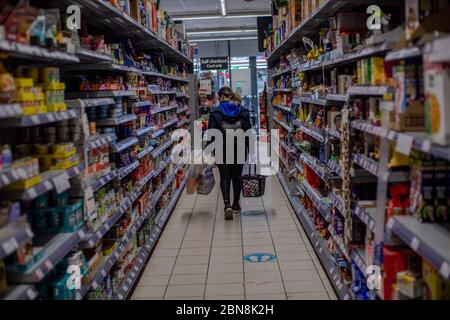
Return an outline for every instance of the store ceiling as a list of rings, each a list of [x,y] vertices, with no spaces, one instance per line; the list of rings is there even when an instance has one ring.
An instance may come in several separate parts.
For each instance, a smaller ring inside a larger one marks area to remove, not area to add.
[[[182,18],[188,32],[188,36],[193,42],[197,39],[215,39],[219,38],[256,37],[256,15],[270,15],[270,0],[177,0],[160,0],[160,6],[169,12],[174,18]],[[224,2],[226,15],[222,16],[222,9],[221,2]],[[249,15],[255,15],[254,17],[245,17]],[[193,17],[198,19],[192,19]]]

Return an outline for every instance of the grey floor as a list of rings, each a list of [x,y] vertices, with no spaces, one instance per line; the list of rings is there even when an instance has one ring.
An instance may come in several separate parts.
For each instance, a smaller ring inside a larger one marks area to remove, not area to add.
[[[318,299],[322,300],[337,299],[321,266],[276,177],[267,178],[265,197],[242,200],[243,214],[235,216],[234,221],[224,221],[223,216],[223,201],[217,185],[210,195],[206,196],[183,194],[179,201],[135,290],[132,299],[175,299],[254,300]],[[268,253],[277,257],[270,261],[262,257],[263,262],[247,262],[242,257],[255,253]]]

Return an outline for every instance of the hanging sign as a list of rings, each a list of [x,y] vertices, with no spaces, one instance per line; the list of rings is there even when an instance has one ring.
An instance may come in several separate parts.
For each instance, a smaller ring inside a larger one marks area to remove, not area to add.
[[[228,62],[228,57],[203,57],[205,58],[200,58],[201,70],[224,70],[228,69],[229,61]]]

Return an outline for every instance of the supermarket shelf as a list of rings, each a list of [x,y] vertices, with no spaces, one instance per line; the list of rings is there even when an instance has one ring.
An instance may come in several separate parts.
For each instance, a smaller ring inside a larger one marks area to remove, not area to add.
[[[18,181],[30,178],[32,178],[32,177],[27,171],[24,167],[20,167],[16,168],[12,168],[0,170],[0,188],[2,188],[11,184]]]
[[[291,171],[291,167],[286,159],[280,155],[279,154],[279,158],[284,167],[289,171]]]
[[[81,62],[77,56],[62,51],[50,50],[36,46],[14,42],[3,39],[0,42],[0,50],[8,53],[10,57],[22,59],[21,58],[37,61],[43,61],[53,63],[76,63]]]
[[[177,117],[173,117],[175,118],[169,120],[163,124],[163,128],[167,128],[177,123],[178,122],[178,118]]]
[[[113,59],[112,58],[111,56],[103,53],[99,53],[95,51],[86,49],[81,47],[77,47],[75,51],[76,57],[77,55],[81,62],[90,62],[94,61],[101,62],[109,62]]]
[[[330,137],[336,139],[341,140],[341,132],[337,129],[332,129],[326,128],[325,130],[328,136],[329,139]]]
[[[433,144],[431,140],[427,138],[425,133],[419,133],[411,132],[403,133],[373,125],[366,121],[359,120],[355,120],[351,122],[352,128],[395,142],[403,140],[403,136],[408,140],[412,140],[412,148],[421,152],[433,155],[446,160],[450,160],[450,146],[442,146]]]
[[[330,255],[327,243],[316,230],[306,210],[302,205],[297,197],[292,197],[285,181],[281,173],[277,173],[277,176],[289,200],[309,239],[314,248],[314,249],[320,260],[325,272],[326,272],[335,291],[339,298],[343,300],[350,300],[353,296],[351,292],[341,280],[340,280],[338,272]]]
[[[330,199],[331,203],[341,214],[345,213],[344,210],[344,204],[342,198],[338,195],[334,194],[336,193],[331,192],[328,197]]]
[[[292,72],[292,68],[290,67],[289,67],[284,70],[279,72],[272,75],[272,78],[276,78]]]
[[[138,108],[150,106],[154,105],[153,104],[152,102],[147,100],[145,100],[141,101],[133,102],[132,105],[133,107]]]
[[[121,179],[122,179],[125,177],[137,168],[139,165],[140,164],[138,160],[135,161],[126,167],[118,169],[119,170],[118,174],[118,178]]]
[[[183,120],[177,123],[177,128],[181,128],[180,127],[189,123],[190,123],[190,119],[183,119]]]
[[[184,188],[185,182],[184,180],[181,185],[175,192],[172,197],[167,206],[161,215],[157,218],[156,223],[161,229],[163,229],[178,200],[179,196],[180,197],[183,190]]]
[[[428,61],[431,63],[446,63],[450,62],[450,50],[449,52],[450,44],[450,37],[447,35],[441,38],[428,42],[424,48],[424,52],[427,56]]]
[[[48,171],[41,173],[42,181],[39,183],[25,190],[18,191],[14,191],[4,190],[0,193],[0,200],[30,201],[35,199],[39,196],[44,194],[54,189],[55,187],[55,182],[63,175],[70,179],[80,174],[85,167],[81,164],[65,170],[60,170]]]
[[[145,186],[155,175],[155,171],[153,169],[150,173],[145,176],[138,182],[138,186],[141,187]]]
[[[91,183],[91,188],[92,188],[94,192],[98,190],[106,184],[113,180],[113,179],[117,177],[117,172],[115,169],[107,174]]]
[[[153,131],[153,127],[152,127],[148,126],[150,127],[146,127],[139,129],[135,130],[133,133],[134,136],[139,137],[149,133],[151,131]]]
[[[348,89],[347,93],[349,97],[358,96],[382,96],[388,92],[388,87],[384,86],[360,86],[356,85],[358,86],[353,86]]]
[[[393,43],[386,43],[384,42],[380,44],[370,45],[364,46],[357,50],[347,53],[333,51],[329,53],[323,55],[317,60],[307,62],[300,65],[297,70],[303,72],[324,70],[322,69],[326,68],[332,68],[338,65],[348,64],[367,57],[386,53],[388,51],[393,47]]]
[[[13,127],[28,127],[47,124],[70,119],[77,117],[77,113],[73,110],[67,110],[65,111],[55,112],[18,117],[8,118],[4,118],[0,119],[0,127],[10,128]]]
[[[181,98],[190,99],[190,96],[186,93],[177,93],[176,96],[176,98]]]
[[[115,104],[115,103],[114,99],[110,98],[88,98],[86,99],[77,99],[65,100],[65,102],[68,106],[70,108],[83,108],[100,106],[109,105]]]
[[[93,149],[98,148],[104,145],[109,144],[117,140],[117,136],[114,134],[103,134],[96,136],[92,136],[85,145],[88,151]]]
[[[160,108],[156,108],[152,110],[151,109],[151,114],[154,115],[160,113],[166,112],[171,110],[179,108],[178,107],[178,105],[173,105],[175,106],[171,106]]]
[[[135,121],[137,118],[138,117],[134,114],[128,114],[126,115],[121,116],[123,117],[116,118],[98,119],[96,120],[97,126],[115,126],[128,122]]]
[[[293,111],[290,107],[286,106],[278,105],[273,105],[274,108],[279,108],[277,109],[283,110],[287,112],[291,112]]]
[[[23,113],[22,107],[21,104],[15,103],[11,104],[0,104],[0,119],[7,118],[12,118],[21,116]]]
[[[331,171],[335,173],[341,178],[345,177],[344,176],[343,168],[335,161],[334,161],[330,159],[328,162],[328,167],[330,170]]]
[[[172,142],[170,141],[168,141],[156,149],[154,149],[151,153],[152,157],[155,158],[156,158],[164,152],[164,151],[172,146]]]
[[[176,95],[177,93],[176,91],[160,90],[153,90],[149,88],[148,89],[149,93],[153,95]]]
[[[316,140],[322,143],[325,143],[325,138],[324,133],[322,129],[312,128],[310,128],[304,125],[299,119],[295,119],[293,123],[295,124],[293,125],[301,129],[302,131],[303,132]]]
[[[412,47],[408,48],[404,48],[399,50],[394,50],[386,54],[385,60],[386,62],[399,60],[413,58],[417,58],[422,56],[422,52],[420,48],[416,47]]]
[[[158,138],[159,137],[165,133],[166,132],[162,129],[159,130],[153,133],[151,137],[154,139]]]
[[[295,162],[294,167],[295,165],[296,170],[303,175],[304,173],[304,169],[300,164],[299,162]]]
[[[409,172],[401,171],[391,171],[387,170],[386,172],[380,172],[380,170],[378,162],[360,154],[352,154],[352,161],[371,174],[378,177],[384,181],[395,182],[405,182],[410,180],[410,176]]]
[[[399,216],[388,219],[387,228],[400,238],[416,252],[430,262],[439,272],[445,279],[450,279],[450,249],[448,245],[450,242],[450,225],[446,225],[434,223],[422,223],[414,217],[410,216]]]
[[[8,300],[13,301],[11,300],[22,301],[30,301],[34,300],[38,297],[38,293],[34,285],[25,285],[9,286],[8,284],[8,287],[5,292],[1,295],[0,296],[0,300]]]
[[[12,253],[24,243],[33,238],[33,233],[30,228],[27,224],[18,226],[12,225],[11,224],[1,229],[0,238],[0,260],[2,260],[8,256]]]
[[[96,231],[91,233],[87,233],[85,237],[82,240],[83,244],[90,248],[94,247],[97,242],[103,238],[103,237],[111,228],[122,216],[140,195],[141,191],[140,189],[136,191],[123,201],[114,214],[107,219]]]
[[[114,91],[109,90],[106,90],[102,91],[93,91],[71,92],[67,92],[65,93],[66,99],[89,99],[108,98],[112,98],[117,97],[115,98],[124,97],[132,97],[137,96],[135,92],[130,90]]]
[[[356,248],[358,249],[353,249],[350,254],[351,259],[353,260],[363,274],[366,274],[367,267],[365,255],[365,250],[361,248]]]
[[[344,103],[348,102],[348,96],[345,94],[327,94],[326,99],[328,103],[333,103],[339,102]]]
[[[321,165],[319,160],[313,156],[311,155],[307,155],[306,153],[302,153],[300,157],[301,160],[306,163],[308,167],[314,171],[318,177],[320,177],[325,183],[327,180],[327,175],[326,168],[322,165]]]
[[[293,130],[293,128],[285,123],[285,122],[279,120],[275,117],[273,117],[273,120],[278,124],[289,132],[292,132]]]
[[[46,274],[50,272],[72,249],[75,246],[85,237],[86,229],[84,228],[71,233],[60,233],[55,235],[42,249],[43,255],[30,269],[25,272],[20,272],[14,271],[8,272],[8,278],[13,283],[35,283],[39,282],[44,278]]]
[[[368,228],[373,232],[375,231],[375,227],[376,223],[375,217],[376,209],[374,208],[362,208],[356,203],[352,203],[351,205],[351,209],[354,214],[364,223],[365,223]]]
[[[329,225],[328,227],[328,231],[341,252],[347,259],[349,262],[350,260],[350,256],[347,250],[346,249],[344,242],[343,237],[340,235],[335,234],[334,229],[333,231],[332,225]]]
[[[271,90],[275,93],[279,92],[286,93],[292,93],[292,90],[289,88],[274,88]]]
[[[189,108],[187,107],[185,108],[179,109],[175,112],[178,114],[182,114],[181,113],[189,111]]]
[[[124,151],[124,150],[133,146],[139,143],[139,141],[137,138],[133,137],[131,137],[118,142],[113,145],[112,148],[113,152],[119,153],[120,152]]]
[[[154,147],[152,146],[150,146],[146,148],[141,151],[137,154],[137,158],[138,160],[142,159],[145,156],[150,153],[154,150]]]
[[[320,212],[325,220],[328,221],[330,216],[329,214],[330,208],[328,204],[324,202],[324,199],[317,193],[315,189],[311,187],[309,183],[304,179],[303,181],[302,179],[301,185],[303,189],[310,199],[311,199],[313,203]]]
[[[155,169],[154,176],[159,176],[164,169],[171,163],[171,159],[169,158],[167,159],[166,159],[159,164],[158,168]]]

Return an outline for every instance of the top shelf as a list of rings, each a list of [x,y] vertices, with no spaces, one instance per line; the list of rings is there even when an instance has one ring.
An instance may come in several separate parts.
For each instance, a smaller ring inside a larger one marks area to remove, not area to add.
[[[282,56],[286,54],[300,43],[303,37],[306,36],[317,33],[321,24],[340,11],[343,7],[354,4],[356,3],[351,0],[324,0],[322,4],[306,19],[299,24],[289,35],[286,39],[275,48],[269,55],[267,59],[270,64],[274,64]],[[398,5],[394,1],[384,0],[361,0],[357,3],[361,5],[367,4],[370,5],[375,4],[395,6]]]
[[[151,50],[158,49],[162,51],[169,60],[191,64],[193,63],[189,58],[161,38],[155,33],[142,25],[133,18],[114,6],[109,1],[93,0],[77,0],[77,2],[82,8],[83,17],[92,25],[114,31],[114,35],[119,37],[124,36],[128,37],[134,40],[134,44],[138,49],[145,50]],[[58,3],[66,9],[65,5],[72,5],[74,1],[64,0],[53,0],[52,2]]]

